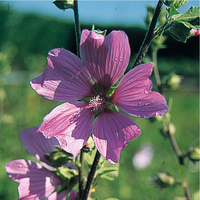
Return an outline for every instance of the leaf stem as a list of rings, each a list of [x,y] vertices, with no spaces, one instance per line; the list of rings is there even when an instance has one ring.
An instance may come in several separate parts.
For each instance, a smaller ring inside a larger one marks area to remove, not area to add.
[[[77,52],[77,56],[80,57],[80,40],[81,30],[79,20],[78,5],[78,0],[74,0],[74,10],[73,8],[74,12],[75,28],[76,44]]]
[[[95,173],[100,159],[101,155],[98,150],[97,150],[93,163],[92,167],[91,168],[90,172],[88,176],[88,178],[84,192],[82,199],[83,200],[87,200],[88,195],[90,190],[90,188],[92,184]]]
[[[151,42],[155,35],[154,34],[154,30],[160,13],[163,5],[164,4],[164,0],[159,0],[156,7],[151,23],[149,27],[149,29],[144,40],[142,45],[136,58],[132,67],[133,68],[141,63],[143,58],[145,55],[149,47]]]

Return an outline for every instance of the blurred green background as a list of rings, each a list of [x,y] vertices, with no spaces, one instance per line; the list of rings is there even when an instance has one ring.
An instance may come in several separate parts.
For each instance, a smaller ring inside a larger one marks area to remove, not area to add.
[[[46,57],[49,50],[58,47],[63,47],[75,53],[76,49],[73,23],[68,22],[48,17],[31,14],[21,14],[0,4],[0,98],[0,113],[0,200],[13,200],[18,198],[17,184],[7,177],[5,170],[5,164],[9,161],[22,158],[27,159],[33,159],[23,147],[19,138],[19,133],[21,130],[40,125],[44,116],[48,113],[57,105],[61,103],[50,101],[36,94],[30,86],[29,81],[43,72],[46,66]],[[149,183],[148,178],[156,175],[157,172],[168,172],[176,178],[182,177],[182,172],[169,141],[160,134],[159,130],[162,126],[161,122],[150,123],[147,119],[134,118],[134,120],[142,130],[142,135],[135,140],[131,141],[121,154],[119,176],[114,181],[100,180],[96,191],[93,196],[99,196],[99,200],[111,197],[123,200],[163,200],[170,200],[175,198],[175,196],[184,196],[184,192],[180,185],[162,189],[156,188]],[[168,38],[165,44],[169,47],[158,52],[158,65],[162,76],[170,73],[172,70],[178,74],[184,76],[180,89],[175,91],[167,90],[165,92],[166,99],[173,98],[173,103],[171,111],[171,121],[175,124],[176,130],[175,136],[182,151],[199,137],[199,94],[198,90],[199,80],[199,46],[198,37],[189,39],[187,43],[183,44],[174,40],[168,33]],[[146,32],[145,28],[139,27],[124,27],[120,26],[106,27],[97,24],[95,27],[102,30],[107,29],[108,33],[114,29],[124,30],[128,35],[130,42],[132,54],[131,62],[138,51]],[[141,146],[142,145],[151,144],[154,153],[150,165],[143,169],[137,170],[132,163],[132,158]],[[186,175],[188,179],[189,188],[193,198],[198,189],[199,175],[198,164],[194,165],[188,160],[186,160]],[[91,24],[82,24],[81,27],[91,29]]]

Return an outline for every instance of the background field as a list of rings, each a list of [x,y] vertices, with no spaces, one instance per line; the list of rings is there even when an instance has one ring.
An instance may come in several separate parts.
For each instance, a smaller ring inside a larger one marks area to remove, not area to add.
[[[38,95],[30,88],[29,81],[33,78],[40,74],[45,69],[47,52],[52,48],[63,47],[75,53],[74,25],[72,23],[56,20],[52,18],[47,19],[38,15],[22,14],[9,10],[9,12],[0,12],[0,104],[1,102],[0,113],[0,200],[13,200],[18,198],[17,184],[8,178],[5,171],[5,164],[12,160],[23,158],[28,159],[33,159],[23,147],[19,138],[19,133],[21,130],[40,125],[44,116],[48,113],[57,105],[63,103],[50,101]],[[176,178],[180,178],[182,174],[170,143],[158,132],[162,126],[161,122],[152,123],[147,119],[134,118],[134,120],[142,130],[141,136],[136,140],[131,141],[125,149],[121,152],[119,177],[113,181],[100,180],[95,194],[102,200],[109,197],[118,198],[121,200],[163,200],[174,199],[175,196],[184,196],[184,192],[182,188],[178,186],[162,189],[155,188],[150,185],[148,178],[153,176],[158,172],[168,172]],[[168,74],[172,70],[178,74],[184,76],[182,84],[179,90],[175,91],[169,90],[165,91],[166,99],[173,98],[173,104],[171,112],[171,121],[176,125],[176,132],[175,136],[177,140],[181,150],[183,150],[195,140],[199,137],[199,94],[198,90],[199,80],[199,51],[198,38],[193,38],[189,39],[187,44],[180,43],[171,38],[168,32],[168,40],[166,41],[167,49],[159,51],[159,56],[158,65],[162,76]],[[146,29],[139,27],[124,27],[120,26],[110,27],[105,27],[96,25],[100,30],[107,29],[108,33],[114,29],[124,30],[128,34],[130,42],[132,54],[132,61],[140,46],[144,37]],[[140,170],[135,169],[132,163],[132,158],[141,145],[151,144],[154,152],[151,163],[147,168]],[[189,188],[193,196],[198,189],[199,175],[198,166],[194,166],[189,160],[186,160],[186,165]],[[91,24],[82,24],[82,28],[86,28],[91,29]],[[1,10],[7,10],[0,3]]]

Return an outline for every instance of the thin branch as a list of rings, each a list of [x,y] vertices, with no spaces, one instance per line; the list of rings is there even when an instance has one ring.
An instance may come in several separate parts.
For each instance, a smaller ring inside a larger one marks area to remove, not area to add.
[[[163,5],[164,4],[164,0],[159,0],[154,13],[149,29],[144,40],[142,45],[136,58],[132,67],[133,68],[141,63],[143,58],[145,55],[149,47],[151,42],[154,37],[154,30],[160,13]]]
[[[87,200],[88,195],[92,184],[95,173],[100,159],[101,155],[98,150],[97,150],[94,160],[94,161],[89,174],[88,177],[87,183],[85,188],[82,200]]]

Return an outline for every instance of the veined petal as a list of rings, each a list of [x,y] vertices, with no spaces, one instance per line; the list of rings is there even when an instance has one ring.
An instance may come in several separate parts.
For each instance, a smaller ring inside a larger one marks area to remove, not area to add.
[[[55,175],[44,168],[38,163],[33,162],[29,160],[25,160],[21,159],[20,160],[16,160],[8,162],[6,165],[6,171],[9,177],[10,178],[19,183],[18,192],[19,190],[19,199],[27,200],[30,199],[38,199],[36,200],[43,199],[49,196],[61,182],[61,180]]]
[[[99,115],[97,120],[93,128],[93,138],[96,146],[99,151],[103,157],[111,163],[117,163],[119,160],[120,153],[122,149],[126,146],[129,141],[135,138],[140,135],[141,131],[137,125],[128,117],[121,113],[120,113],[112,111],[108,112],[103,112]]]
[[[149,80],[149,76],[151,75],[153,67],[153,63],[146,63],[134,68],[127,73],[121,80],[118,85],[110,101],[112,102],[122,110],[130,115],[144,118],[156,116],[164,114],[168,109],[168,107],[165,99],[160,93],[156,92],[151,92],[152,84],[151,80]]]
[[[81,37],[80,50],[82,60],[88,71],[94,80],[101,88],[104,96],[108,90],[114,83],[118,81],[125,71],[128,65],[130,57],[130,50],[129,41],[127,35],[122,31],[112,31],[108,36],[104,36],[100,34],[98,34],[93,31],[83,30]]]
[[[52,193],[46,200],[66,200],[67,190],[65,190],[59,193],[57,192]]]
[[[50,138],[54,137],[55,136],[58,140],[62,148],[68,152],[73,154],[75,156],[79,153],[80,149],[85,145],[91,133],[92,128],[94,119],[94,114],[92,114],[88,105],[88,103],[82,102],[76,101],[78,102],[68,103],[64,103],[60,105],[55,108],[47,115],[45,117],[39,129],[44,135],[45,137]]]
[[[91,96],[91,92],[93,95],[93,85],[88,74],[84,71],[82,62],[77,56],[70,52],[64,49],[52,49],[48,54],[48,59],[47,57],[48,64],[43,74],[38,77],[33,79],[30,83],[32,87],[38,94],[43,96],[48,99],[58,101],[69,101],[81,99],[87,96]]]
[[[52,165],[45,157],[45,153],[49,153],[56,149],[55,146],[56,144],[58,147],[59,143],[58,140],[56,138],[46,139],[42,133],[40,132],[39,131],[39,127],[35,127],[33,128],[24,130],[20,132],[20,138],[23,144],[27,151],[38,159],[50,165]]]

